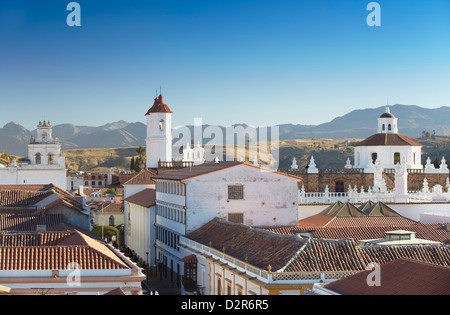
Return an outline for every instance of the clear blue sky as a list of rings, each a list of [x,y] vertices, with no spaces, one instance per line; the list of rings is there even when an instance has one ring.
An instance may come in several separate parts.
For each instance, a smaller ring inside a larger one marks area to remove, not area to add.
[[[0,0],[0,127],[13,120],[29,128],[35,128],[36,123],[45,118],[54,124],[67,123],[95,126],[120,120],[145,122],[144,114],[152,104],[157,89],[162,85],[162,93],[174,113],[174,125],[193,124],[195,117],[202,117],[205,124],[221,124],[246,123],[257,126],[286,123],[303,124],[320,124],[355,109],[381,106],[387,103],[412,104],[432,108],[450,105],[450,0],[378,1],[381,7],[381,27],[369,27],[366,23],[368,0],[239,0],[167,0],[153,1],[131,0],[81,0],[81,27],[68,27],[66,23],[68,0]]]

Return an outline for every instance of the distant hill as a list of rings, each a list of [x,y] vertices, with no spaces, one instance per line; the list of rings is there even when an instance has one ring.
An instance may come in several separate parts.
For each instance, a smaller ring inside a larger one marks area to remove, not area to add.
[[[54,126],[53,135],[58,137],[61,141],[63,150],[72,149],[134,147],[145,146],[146,125],[140,122],[131,123],[123,121],[119,121],[98,127],[78,126],[71,124],[62,124]],[[279,124],[280,140],[311,139],[323,138],[338,139],[352,138],[357,139],[363,139],[377,132],[377,119],[385,110],[385,105],[381,107],[355,110],[343,116],[336,118],[329,122],[318,125]],[[389,107],[393,114],[399,118],[399,132],[410,137],[420,137],[425,130],[431,134],[435,131],[436,135],[450,135],[450,107],[444,107],[433,109],[424,108],[413,105],[394,105]],[[27,155],[27,145],[31,136],[35,134],[36,130],[30,131],[15,122],[10,122],[0,129],[0,151],[15,155]],[[225,137],[225,127],[221,127]],[[188,126],[192,132],[193,126]],[[206,138],[204,142],[209,142]]]
[[[365,138],[377,132],[377,119],[381,114],[385,112],[385,105],[377,108],[355,110],[343,116],[336,118],[329,122],[314,126],[292,125],[280,125],[280,140],[316,138],[331,138],[335,139],[356,138]],[[450,107],[444,107],[433,109],[424,108],[413,105],[394,105],[390,107],[390,111],[398,118],[399,132],[409,137],[420,137],[423,130],[432,133],[434,129],[437,135],[446,135],[450,134]]]
[[[58,137],[62,145],[62,150],[73,149],[104,148],[127,147],[136,147],[145,145],[146,129],[146,125],[140,122],[130,123],[123,121],[116,122],[97,127],[81,126],[76,126],[72,124],[62,124],[53,126],[53,136]],[[16,123],[12,122],[0,129],[0,151],[7,152],[10,154],[20,156],[27,154],[27,145],[32,135],[36,137],[36,130],[30,131]]]
[[[282,140],[279,144],[279,169],[288,169],[292,163],[292,159],[295,157],[300,168],[304,168],[309,162],[311,155],[313,155],[317,166],[322,169],[343,168],[348,157],[353,164],[354,149],[352,145],[363,139],[298,139],[296,140]],[[113,148],[109,149],[88,149],[66,150],[66,161],[67,167],[74,170],[93,171],[108,171],[111,167],[123,170],[129,168],[131,157],[137,157],[136,148]],[[424,164],[428,155],[433,160],[437,159],[440,161],[443,155],[449,163],[450,161],[450,136],[438,136],[433,139],[413,138],[423,145],[422,152],[422,163]],[[253,161],[254,152],[246,152],[247,160]],[[259,155],[260,162],[268,161],[269,157]],[[225,146],[223,152],[227,151]]]

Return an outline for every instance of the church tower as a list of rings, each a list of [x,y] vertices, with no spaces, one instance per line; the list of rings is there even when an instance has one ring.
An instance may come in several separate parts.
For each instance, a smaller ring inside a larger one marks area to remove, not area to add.
[[[158,162],[172,162],[172,112],[168,106],[164,101],[163,97],[160,93],[159,97],[155,98],[153,106],[146,112],[147,126],[146,151],[146,168],[158,168]]]
[[[35,138],[32,137],[28,146],[28,158],[32,165],[51,165],[60,166],[65,169],[65,158],[64,154],[61,150],[61,145],[57,137],[53,139],[52,132],[52,126],[49,121],[38,122],[40,123],[37,127],[37,137]]]
[[[386,112],[381,115],[378,119],[378,133],[388,134],[398,134],[398,122],[397,124],[398,119],[391,113],[389,107],[386,107]]]

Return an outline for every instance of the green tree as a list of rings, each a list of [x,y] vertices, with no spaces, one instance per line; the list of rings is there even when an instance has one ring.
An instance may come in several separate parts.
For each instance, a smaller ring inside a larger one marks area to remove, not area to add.
[[[105,238],[109,241],[111,241],[111,239],[114,235],[115,236],[119,235],[119,231],[117,228],[110,226],[97,226],[91,231],[101,238]]]
[[[135,167],[135,161],[133,156],[131,159],[130,166],[130,170],[133,171],[134,171]]]

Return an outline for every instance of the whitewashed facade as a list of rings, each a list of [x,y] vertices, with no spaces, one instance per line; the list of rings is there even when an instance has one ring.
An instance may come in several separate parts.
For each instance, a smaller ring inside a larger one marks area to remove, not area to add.
[[[236,162],[229,166],[192,177],[181,175],[179,179],[174,179],[177,173],[186,174],[186,170],[172,171],[154,177],[156,185],[156,260],[179,275],[182,271],[182,264],[180,260],[186,253],[179,248],[180,238],[197,229],[216,217],[250,226],[281,226],[297,224],[298,215],[298,200],[297,195],[300,178],[266,170],[243,162]],[[194,166],[193,169],[203,166]]]
[[[37,138],[31,138],[28,147],[28,158],[20,161],[13,160],[10,166],[0,168],[0,185],[38,185],[53,184],[65,190],[67,189],[67,185],[65,161],[65,156],[61,149],[61,145],[58,138],[53,138],[52,133],[52,127],[49,121],[39,122],[37,129]]]

